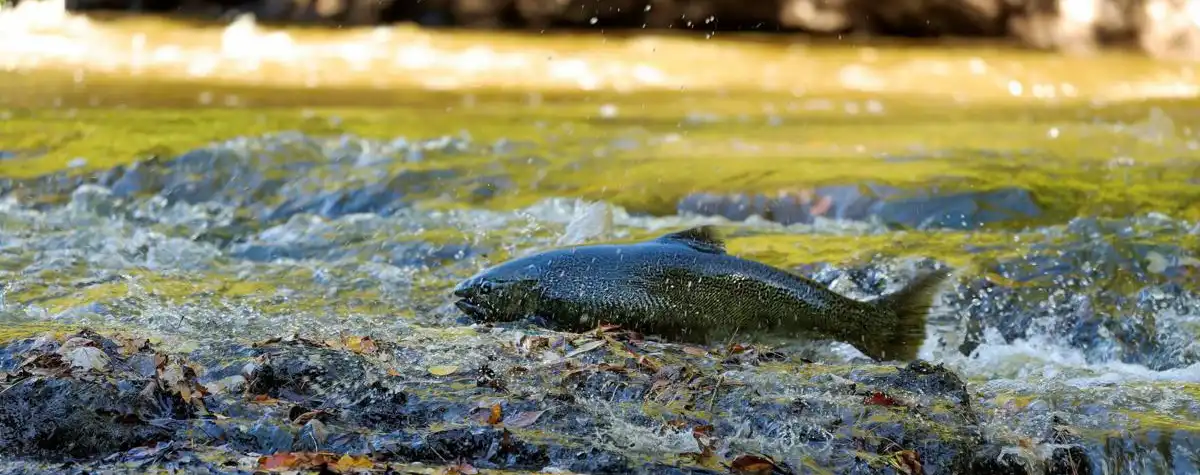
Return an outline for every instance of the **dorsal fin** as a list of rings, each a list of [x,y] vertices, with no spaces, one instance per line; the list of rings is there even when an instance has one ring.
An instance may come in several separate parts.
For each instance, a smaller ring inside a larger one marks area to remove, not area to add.
[[[726,253],[725,244],[714,226],[710,225],[703,225],[664,235],[656,239],[657,241],[664,242],[680,243],[702,252],[706,252],[716,254],[722,254]]]

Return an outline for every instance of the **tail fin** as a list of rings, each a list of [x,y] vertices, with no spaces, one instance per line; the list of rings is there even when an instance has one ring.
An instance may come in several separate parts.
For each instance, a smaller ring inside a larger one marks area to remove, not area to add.
[[[921,275],[901,290],[881,297],[871,303],[884,314],[893,316],[894,320],[891,328],[884,329],[863,341],[863,352],[877,361],[892,360],[910,361],[914,359],[925,338],[926,319],[939,285],[951,275],[951,270],[938,270]]]

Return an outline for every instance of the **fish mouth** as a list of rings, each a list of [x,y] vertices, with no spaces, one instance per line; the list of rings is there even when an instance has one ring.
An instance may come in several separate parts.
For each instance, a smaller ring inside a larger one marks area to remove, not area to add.
[[[489,316],[492,312],[487,308],[479,303],[473,302],[467,298],[463,298],[454,302],[454,305],[461,311],[468,316],[477,320],[484,321],[489,320]]]

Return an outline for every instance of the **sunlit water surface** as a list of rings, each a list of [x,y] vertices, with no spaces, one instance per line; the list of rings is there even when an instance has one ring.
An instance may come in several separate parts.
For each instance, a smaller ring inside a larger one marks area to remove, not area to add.
[[[685,226],[713,223],[735,231],[730,250],[784,264],[795,237],[845,241],[844,246],[898,234],[879,222],[824,219],[787,226],[757,218],[737,220],[687,213],[651,215],[604,203],[575,201],[568,187],[515,210],[473,205],[517,184],[483,164],[472,174],[452,166],[459,156],[492,156],[497,163],[520,162],[535,175],[549,149],[519,140],[480,142],[465,128],[439,137],[413,137],[398,129],[392,139],[370,139],[347,133],[329,138],[289,132],[260,137],[231,137],[165,162],[99,172],[96,183],[13,193],[0,205],[0,277],[5,283],[0,306],[5,321],[114,324],[153,332],[187,348],[230,339],[262,339],[289,333],[370,334],[382,339],[403,337],[421,328],[464,325],[445,295],[450,285],[498,259],[572,243],[649,237]],[[1137,98],[1195,97],[1200,83],[1192,67],[1113,55],[1092,58],[1062,58],[984,49],[841,49],[808,45],[740,44],[672,38],[542,40],[473,34],[436,34],[404,27],[340,31],[265,31],[247,17],[216,28],[131,19],[97,20],[65,13],[60,4],[24,2],[19,9],[0,12],[0,68],[29,94],[5,88],[0,105],[79,107],[60,98],[79,91],[121,90],[121,79],[190,81],[195,88],[171,103],[252,109],[257,96],[212,93],[228,85],[312,88],[314,96],[329,88],[512,89],[523,91],[768,91],[809,103],[844,94],[878,95],[844,112],[869,115],[894,95],[921,94],[964,103],[994,101],[1010,104],[1091,98],[1098,102]],[[1200,382],[1200,306],[1196,293],[1198,223],[1157,213],[1115,219],[1080,216],[1054,225],[981,232],[979,242],[958,229],[933,233],[929,239],[964,239],[957,251],[917,246],[903,259],[880,259],[864,271],[845,273],[835,261],[800,269],[859,299],[901,286],[914,259],[952,257],[970,263],[960,281],[941,298],[920,356],[952,366],[969,378],[982,395],[1021,395],[1034,408],[1045,394],[1063,407],[1099,401],[1189,419],[1197,413],[1196,391],[1174,390],[1174,384]],[[1197,116],[1166,118],[1150,110],[1122,133],[1174,141],[1184,162],[1197,160],[1193,129]],[[680,136],[633,134],[587,141],[593,159]],[[858,355],[847,345],[831,344],[812,351],[831,361]],[[90,105],[117,105],[100,92],[86,92]],[[596,104],[596,117],[616,117],[616,108]],[[421,171],[395,174],[413,163]],[[1014,408],[997,401],[998,415]]]

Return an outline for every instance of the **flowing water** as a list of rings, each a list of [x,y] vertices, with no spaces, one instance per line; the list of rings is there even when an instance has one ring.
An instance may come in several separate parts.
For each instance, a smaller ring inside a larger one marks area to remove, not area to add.
[[[917,267],[939,262],[959,270],[935,308],[920,357],[950,368],[966,380],[984,435],[1001,447],[994,458],[1018,457],[1030,473],[1059,473],[1057,442],[1030,442],[1063,420],[1079,433],[1088,468],[1108,473],[1194,473],[1200,466],[1200,111],[1196,67],[1113,52],[1093,57],[1062,57],[987,45],[818,44],[779,38],[561,36],[431,32],[401,26],[366,30],[263,29],[244,17],[222,26],[145,18],[88,18],[65,13],[60,4],[27,2],[0,15],[0,317],[6,342],[78,327],[145,334],[167,351],[212,363],[230,346],[298,334],[318,341],[355,335],[408,346],[392,355],[390,370],[427,376],[428,367],[518,364],[495,353],[513,337],[471,325],[449,303],[448,288],[488,264],[558,245],[644,239],[695,224],[719,224],[728,236],[730,252],[806,274],[858,299],[900,287]],[[597,403],[585,428],[644,443],[648,461],[691,450],[693,439],[661,435],[650,409]],[[719,422],[715,435],[730,454],[753,449],[809,467],[841,460],[797,439],[801,427],[751,430]],[[796,398],[816,369],[796,365],[718,371],[773,398]],[[841,371],[862,356],[842,342],[805,342],[792,352]],[[707,410],[738,414],[737,401],[719,401],[715,392]],[[213,385],[229,375],[214,369],[200,378]],[[927,454],[926,471],[937,472],[936,456]]]

